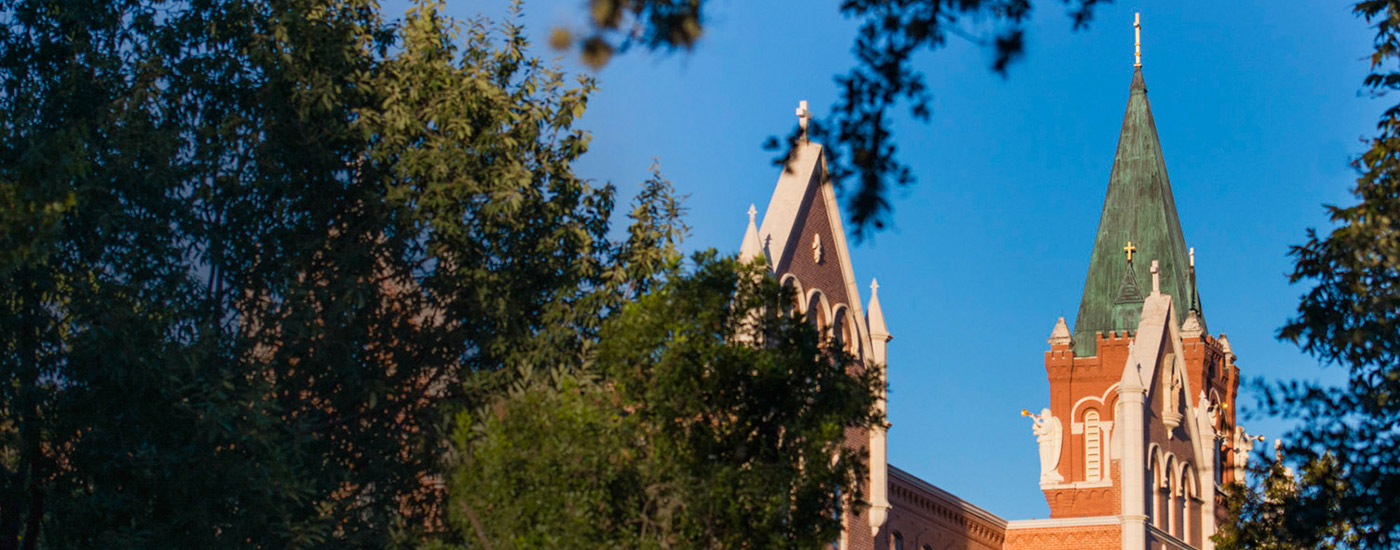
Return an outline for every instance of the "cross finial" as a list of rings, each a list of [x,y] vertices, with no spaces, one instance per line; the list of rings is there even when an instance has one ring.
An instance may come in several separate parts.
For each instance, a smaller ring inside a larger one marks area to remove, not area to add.
[[[1189,267],[1194,268],[1194,246],[1189,249]]]
[[[1152,283],[1153,287],[1152,294],[1160,294],[1160,272],[1159,263],[1157,260],[1153,260],[1151,264],[1150,271],[1152,275]]]
[[[808,108],[808,102],[805,100],[801,100],[795,112],[799,119],[799,124],[802,134],[802,138],[805,142],[807,139],[807,133],[809,122],[811,118],[811,114]]]
[[[1131,241],[1128,241],[1126,246],[1122,248],[1127,253],[1127,260],[1130,264],[1132,261],[1133,254],[1137,248],[1133,245]]]
[[[877,293],[879,287],[877,279],[873,278],[870,287],[872,294],[873,295]]]
[[[1141,34],[1140,13],[1135,13],[1134,19],[1135,43],[1135,62],[1134,67],[1141,67]]]
[[[757,211],[754,205],[751,204],[747,212],[751,224],[755,223]]]

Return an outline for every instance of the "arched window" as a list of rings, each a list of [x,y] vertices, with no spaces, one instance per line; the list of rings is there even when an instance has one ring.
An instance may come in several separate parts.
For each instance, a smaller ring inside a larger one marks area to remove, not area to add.
[[[1183,474],[1183,485],[1187,491],[1186,500],[1187,520],[1184,524],[1185,530],[1183,541],[1195,547],[1200,547],[1202,538],[1202,505],[1200,498],[1199,473],[1189,463]]]
[[[796,276],[789,273],[785,275],[782,280],[782,284],[786,292],[792,292],[792,298],[785,309],[783,313],[790,317],[794,317],[804,311],[802,308],[803,296],[803,288]]]
[[[834,318],[832,326],[832,336],[834,344],[840,349],[849,351],[850,334],[847,326],[848,322],[847,308],[842,305],[838,305],[835,309]]]
[[[1094,410],[1090,410],[1085,413],[1084,420],[1086,481],[1098,481],[1102,479],[1103,470],[1102,457],[1102,431],[1099,425],[1099,413]]]
[[[892,550],[904,550],[904,542],[902,534],[895,530],[892,534]]]
[[[1158,527],[1164,531],[1174,535],[1179,535],[1179,529],[1180,513],[1177,493],[1179,489],[1174,471],[1178,468],[1174,455],[1168,454],[1163,464],[1162,477],[1161,504],[1164,511],[1163,523]]]
[[[825,303],[825,298],[819,290],[813,290],[808,301],[806,312],[808,321],[819,331],[823,331],[830,326],[830,321]]]
[[[1165,513],[1161,502],[1162,482],[1162,463],[1159,450],[1155,450],[1155,444],[1154,449],[1149,451],[1149,465],[1148,470],[1150,491],[1147,496],[1147,513],[1151,522],[1155,527],[1164,528],[1163,517]]]
[[[1192,535],[1196,529],[1192,524],[1196,515],[1193,510],[1194,492],[1189,465],[1182,469],[1182,477],[1181,481],[1182,489],[1182,506],[1183,514],[1181,524],[1181,531],[1180,536],[1181,540],[1190,544]]]

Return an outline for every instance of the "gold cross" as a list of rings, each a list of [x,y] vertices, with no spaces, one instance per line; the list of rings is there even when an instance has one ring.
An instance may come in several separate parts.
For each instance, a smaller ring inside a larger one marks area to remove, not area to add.
[[[1133,245],[1131,241],[1128,241],[1127,245],[1123,249],[1127,254],[1127,259],[1131,263],[1133,254],[1136,249]]]
[[[1140,13],[1135,13],[1134,19],[1135,45],[1135,62],[1134,67],[1141,67],[1141,43],[1140,32],[1141,28],[1140,19]]]

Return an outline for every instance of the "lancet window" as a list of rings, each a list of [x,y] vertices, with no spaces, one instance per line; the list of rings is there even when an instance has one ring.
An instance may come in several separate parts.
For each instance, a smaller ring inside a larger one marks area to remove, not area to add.
[[[1099,413],[1094,410],[1090,410],[1085,413],[1084,420],[1085,454],[1085,461],[1086,481],[1100,481],[1103,476],[1103,462],[1102,458],[1103,442],[1102,430],[1099,425],[1100,419]]]

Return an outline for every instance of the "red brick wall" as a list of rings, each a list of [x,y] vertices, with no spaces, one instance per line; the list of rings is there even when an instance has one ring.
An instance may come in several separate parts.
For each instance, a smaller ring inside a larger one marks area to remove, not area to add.
[[[1061,421],[1063,439],[1058,469],[1066,484],[1087,481],[1085,438],[1083,433],[1073,434],[1073,423],[1083,422],[1086,411],[1097,410],[1101,421],[1114,421],[1117,394],[1109,389],[1121,380],[1122,370],[1128,355],[1128,345],[1132,338],[1126,334],[1111,333],[1098,335],[1098,357],[1075,357],[1070,345],[1054,345],[1045,355],[1046,370],[1050,387],[1050,408],[1053,415]],[[1102,479],[1112,483],[1108,486],[1078,489],[1064,488],[1048,489],[1044,491],[1051,518],[1061,518],[1115,515],[1121,510],[1121,491],[1117,484],[1119,463],[1111,459],[1113,434],[1100,440]],[[1080,403],[1086,397],[1094,398]]]
[[[1061,527],[1049,527],[1025,529],[1007,529],[1004,550],[1119,550],[1121,546],[1121,527],[1117,525],[1097,525],[1095,526]]]
[[[795,237],[789,239],[776,265],[779,278],[789,273],[797,277],[805,293],[815,288],[821,290],[833,312],[838,304],[851,304],[852,297],[848,296],[843,273],[838,261],[836,240],[831,230],[830,217],[833,213],[828,212],[819,186],[811,185],[797,217]],[[823,249],[822,262],[816,263],[812,250],[812,243],[815,235],[820,235]]]
[[[820,185],[810,185],[798,214],[793,236],[787,240],[786,250],[781,251],[776,266],[776,273],[781,281],[789,273],[797,279],[803,292],[809,295],[815,288],[826,298],[827,306],[834,315],[843,304],[850,309],[853,300],[859,300],[859,296],[849,296],[838,256],[838,245],[831,228],[831,217],[840,213],[828,211]],[[867,512],[843,515],[845,526],[845,549],[850,550],[876,550],[876,538],[871,536]],[[859,450],[862,458],[868,460],[869,432],[863,428],[848,428],[845,433],[845,447]],[[815,236],[819,236],[823,252],[820,262],[813,256],[812,244]],[[868,351],[857,347],[852,350],[862,360]],[[800,299],[803,308],[809,307],[808,297],[803,295]],[[861,492],[868,500],[870,487],[861,487]],[[818,318],[819,312],[807,311],[808,318]],[[835,319],[824,318],[828,327]],[[853,310],[847,309],[847,316],[853,316]],[[849,338],[859,341],[853,332]],[[862,324],[864,319],[852,319]]]

